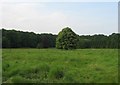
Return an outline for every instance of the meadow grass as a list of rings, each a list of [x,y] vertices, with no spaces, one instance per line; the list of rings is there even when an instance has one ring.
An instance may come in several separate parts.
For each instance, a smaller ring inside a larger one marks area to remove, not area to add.
[[[2,49],[0,49],[0,84],[2,84]]]
[[[118,49],[86,49],[68,50],[48,49],[3,49],[2,52],[2,57],[3,61],[2,63],[3,69],[2,67],[3,75],[2,73],[3,78],[2,82],[5,83],[117,83],[118,81]]]

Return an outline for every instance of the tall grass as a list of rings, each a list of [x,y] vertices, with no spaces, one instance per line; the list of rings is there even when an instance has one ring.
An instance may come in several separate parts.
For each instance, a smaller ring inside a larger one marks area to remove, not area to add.
[[[3,83],[18,83],[16,82],[23,83],[68,83],[117,83],[118,81],[118,50],[116,49],[81,49],[73,50],[65,51],[67,50],[49,49],[3,49],[2,57],[3,59],[3,70],[2,68],[3,74]]]

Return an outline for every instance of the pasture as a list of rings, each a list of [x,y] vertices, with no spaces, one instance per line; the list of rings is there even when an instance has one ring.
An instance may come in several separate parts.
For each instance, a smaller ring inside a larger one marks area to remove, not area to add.
[[[2,82],[5,83],[117,83],[118,81],[118,49],[85,49],[69,50],[49,49],[3,49],[2,52],[2,60],[3,58],[2,67],[3,65],[2,72],[3,72],[2,75],[3,79]]]

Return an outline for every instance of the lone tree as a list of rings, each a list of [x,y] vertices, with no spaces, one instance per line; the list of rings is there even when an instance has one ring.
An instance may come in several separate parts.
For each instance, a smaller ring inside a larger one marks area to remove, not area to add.
[[[61,49],[67,49],[65,50],[72,49],[76,49],[78,44],[77,45],[78,39],[78,35],[75,34],[71,29],[72,28],[67,27],[63,29],[61,30],[63,31],[60,31],[56,40],[56,48]]]

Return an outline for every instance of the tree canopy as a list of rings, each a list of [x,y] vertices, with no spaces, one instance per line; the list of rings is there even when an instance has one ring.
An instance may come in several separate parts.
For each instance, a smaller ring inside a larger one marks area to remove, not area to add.
[[[2,29],[2,47],[5,48],[51,48],[55,47],[55,43],[57,35],[49,34],[46,33],[42,34],[36,34],[32,32],[27,32],[12,30],[8,30]]]
[[[12,30],[8,30],[4,29],[0,30],[1,32],[2,30],[2,48],[56,48],[54,47],[61,48],[62,50],[61,44],[65,44],[64,47],[64,48],[71,47],[68,49],[72,49],[78,47],[76,48],[120,48],[120,33],[112,33],[111,35],[107,36],[102,34],[88,35],[77,35],[78,36],[77,37],[75,37],[76,35],[73,31],[69,28],[65,28],[67,29],[63,29],[58,35],[60,36],[58,38],[57,35],[49,34],[46,33],[42,34],[38,34],[31,32],[27,32]],[[64,43],[60,43],[56,41],[59,41]],[[78,37],[78,41],[76,38]],[[74,37],[75,39],[75,40],[73,40]],[[77,43],[77,47],[76,44],[76,43],[77,42]],[[65,42],[63,42],[64,40]],[[76,42],[73,42],[75,41],[76,41]],[[67,43],[69,44],[66,44]]]
[[[65,50],[72,49],[76,49],[77,47],[78,36],[70,29],[72,28],[67,27],[65,28],[61,31],[60,31],[56,40],[56,48],[61,49],[67,49]]]

